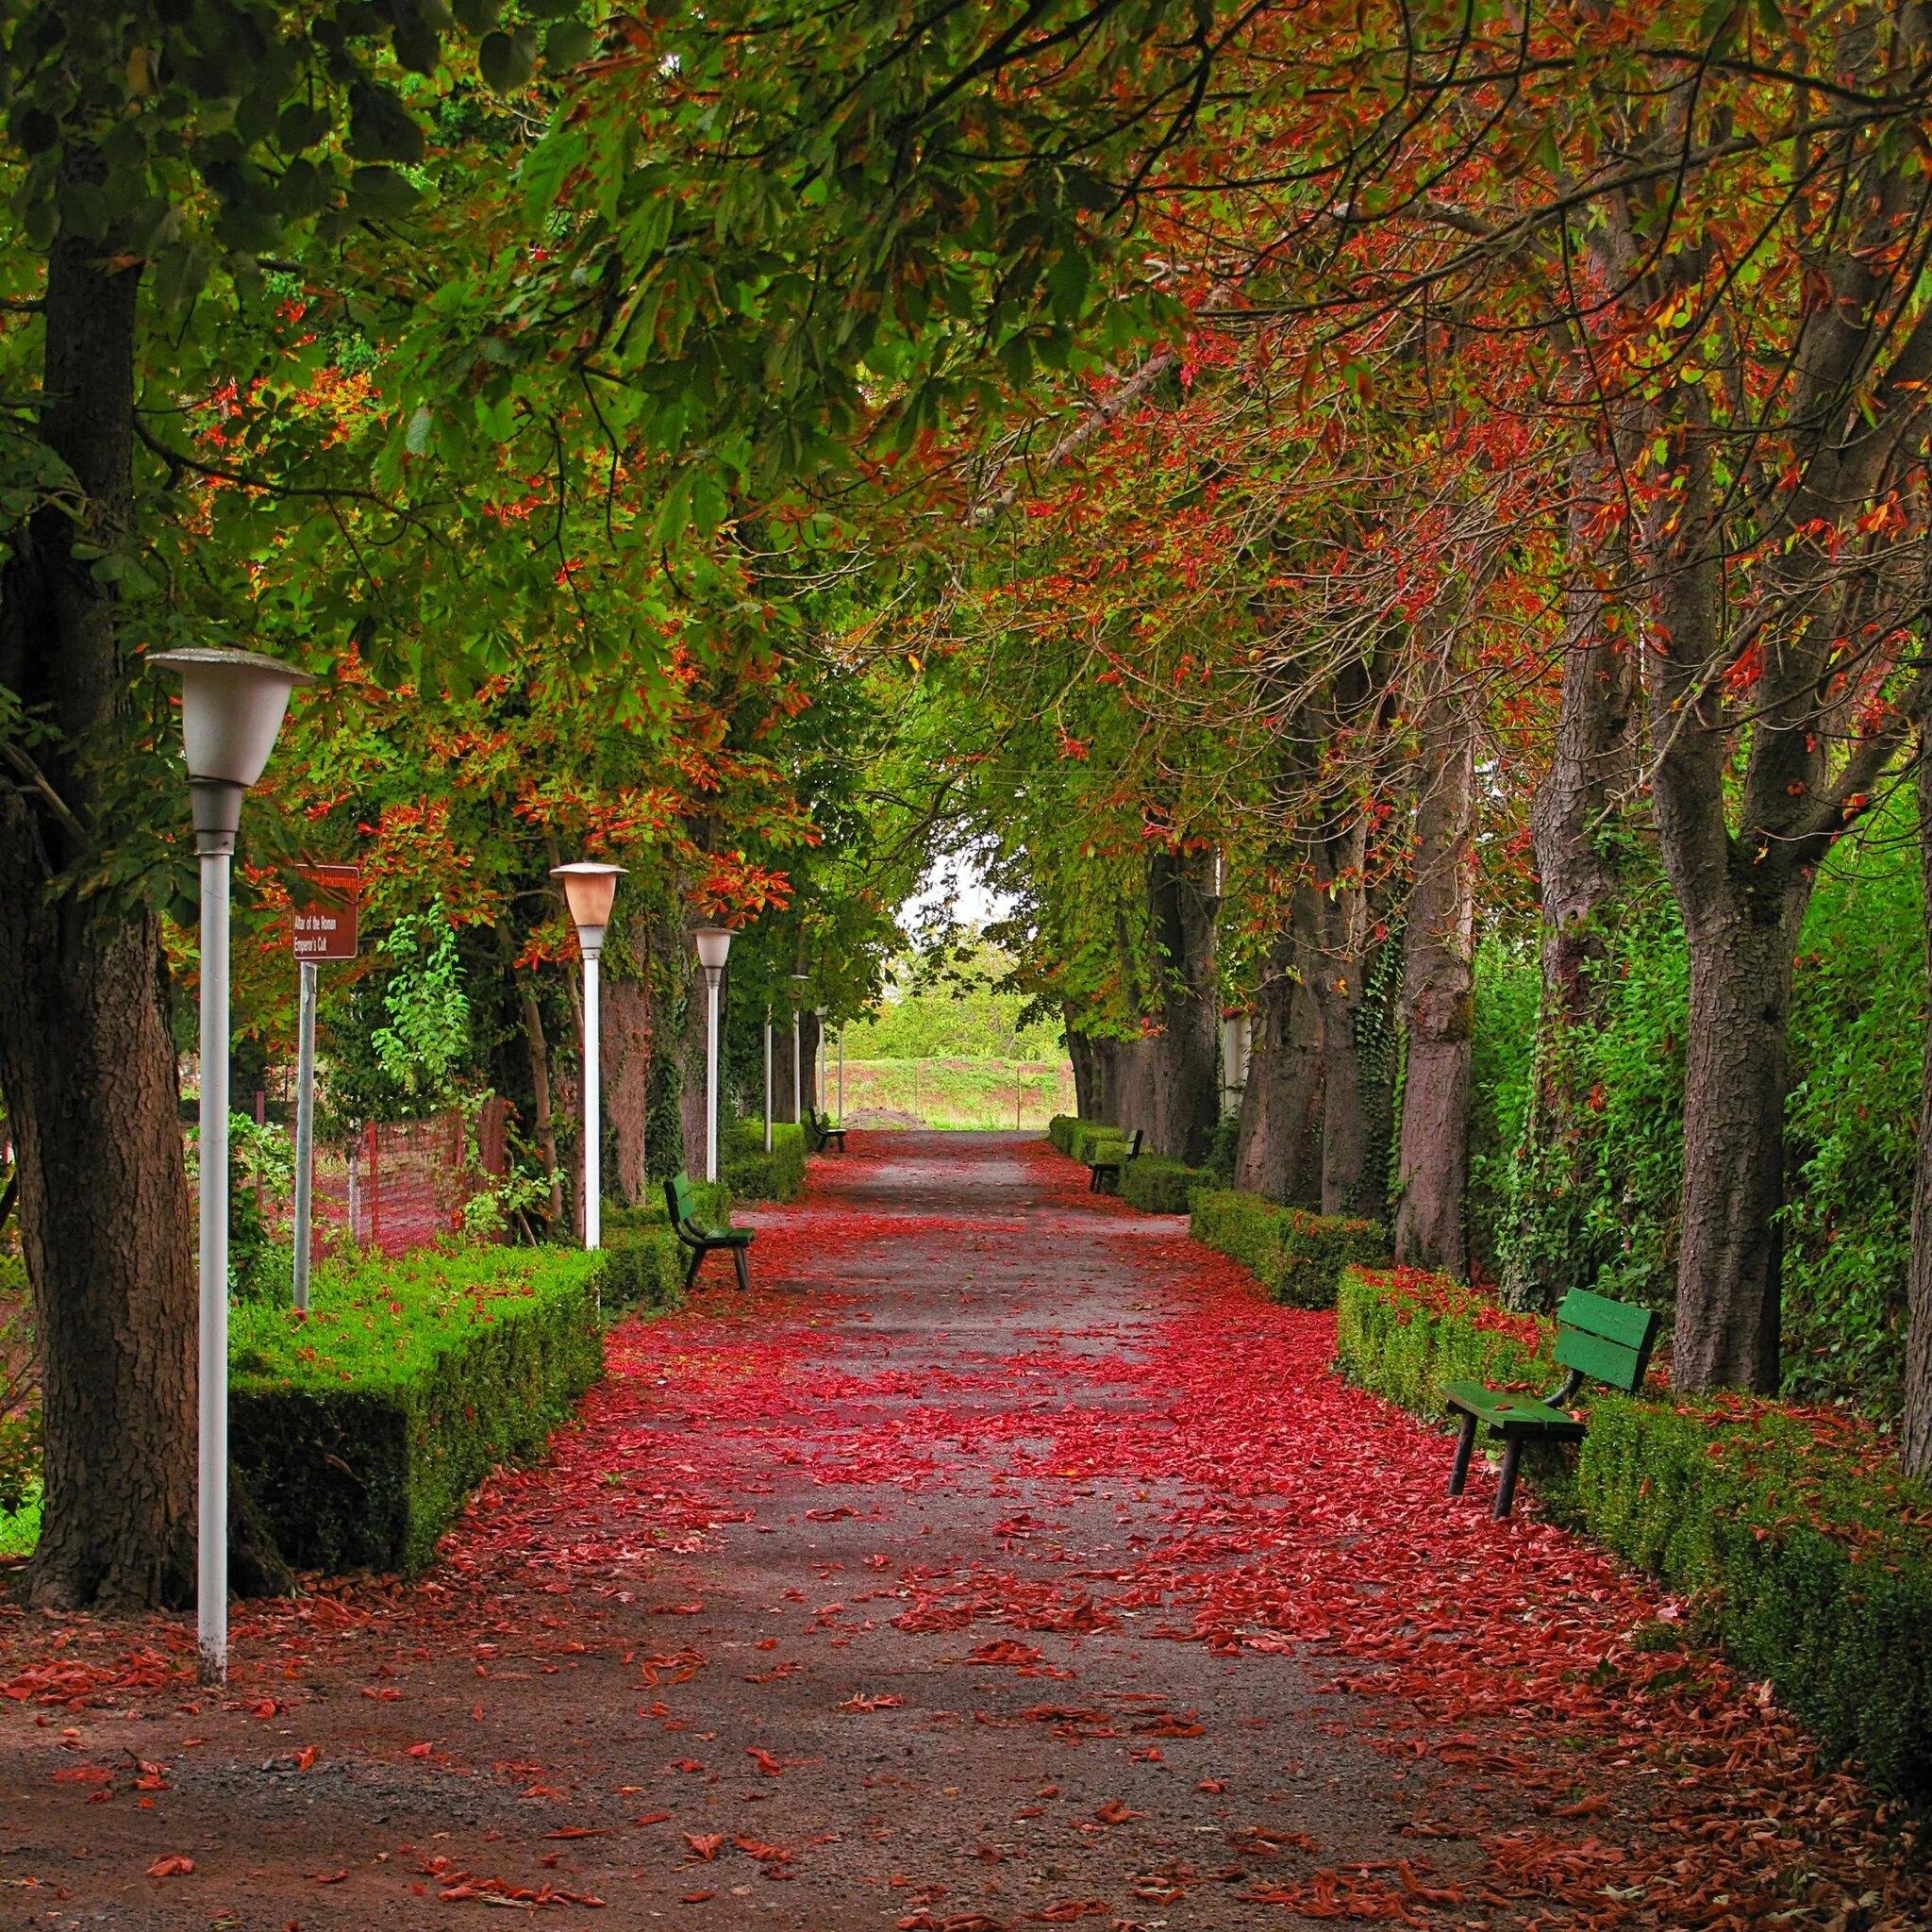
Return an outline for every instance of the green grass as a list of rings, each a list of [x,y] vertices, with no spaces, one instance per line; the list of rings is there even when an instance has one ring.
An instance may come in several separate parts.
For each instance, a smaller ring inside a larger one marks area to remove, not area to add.
[[[11,1510],[0,1510],[0,1558],[30,1556],[37,1545],[41,1527],[42,1491],[40,1481],[37,1477],[28,1485],[19,1507]]]
[[[1043,1130],[1052,1116],[1073,1110],[1072,1062],[957,1058],[947,1058],[846,1060],[844,1074],[844,1111],[848,1124],[964,1130]],[[825,1068],[826,1100],[831,1113],[838,1111],[837,1059],[831,1058]]]

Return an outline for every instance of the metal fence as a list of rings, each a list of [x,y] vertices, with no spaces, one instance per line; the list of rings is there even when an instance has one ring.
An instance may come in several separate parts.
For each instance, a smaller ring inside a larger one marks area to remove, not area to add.
[[[508,1172],[507,1143],[508,1102],[491,1097],[478,1115],[475,1153],[468,1147],[463,1116],[456,1108],[420,1122],[367,1124],[344,1144],[316,1148],[314,1182],[314,1242],[317,1256],[344,1241],[391,1256],[425,1246],[462,1228],[466,1207],[477,1194],[489,1191]]]

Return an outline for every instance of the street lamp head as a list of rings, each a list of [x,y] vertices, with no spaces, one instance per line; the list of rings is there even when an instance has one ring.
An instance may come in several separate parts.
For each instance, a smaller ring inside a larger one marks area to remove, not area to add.
[[[223,647],[192,647],[153,654],[149,662],[179,672],[182,679],[182,727],[194,824],[200,850],[211,855],[233,851],[242,794],[260,778],[280,729],[292,689],[316,682],[314,675],[264,654]]]
[[[709,980],[714,981],[724,966],[733,936],[731,928],[717,926],[707,926],[694,929],[693,936],[700,964]]]
[[[551,875],[561,879],[567,905],[579,938],[581,951],[590,958],[601,951],[605,931],[608,923],[618,880],[626,868],[604,862],[578,861],[553,868]]]

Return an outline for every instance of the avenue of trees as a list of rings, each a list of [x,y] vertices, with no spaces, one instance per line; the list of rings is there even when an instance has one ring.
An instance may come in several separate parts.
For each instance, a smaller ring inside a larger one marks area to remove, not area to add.
[[[1606,1123],[1659,1067],[1671,1148],[1662,1241],[1678,1389],[1780,1387],[1788,1240],[1828,1243],[1785,1144],[1838,1025],[1874,1040],[1857,985],[1837,985],[1837,1022],[1801,976],[1814,905],[1907,953],[1881,1058],[1917,1055],[1925,996],[1914,848],[1932,864],[1932,781],[1922,755],[1932,347],[1932,9],[1921,5],[1076,0],[611,8],[583,0],[22,0],[0,25],[9,242],[0,260],[0,1074],[42,1361],[45,1508],[33,1595],[57,1607],[178,1600],[192,1578],[194,1266],[176,1088],[194,960],[192,855],[167,684],[144,659],[180,642],[244,643],[317,670],[244,825],[236,998],[245,1052],[285,1053],[293,987],[278,927],[299,859],[360,861],[371,929],[406,938],[329,987],[324,1024],[356,1110],[406,1112],[469,1082],[508,1093],[555,1231],[568,1230],[574,950],[547,870],[591,853],[628,866],[608,964],[606,1074],[619,1191],[691,1147],[699,1044],[688,930],[729,918],[735,1027],[798,1002],[858,1018],[898,945],[891,916],[937,850],[973,846],[1020,908],[1001,941],[1040,1016],[1065,1026],[1084,1107],[1271,1197],[1389,1219],[1401,1259],[1498,1278],[1527,1307],[1605,1269]],[[1894,1119],[1896,1293],[1875,1319],[1907,1464],[1932,1469],[1932,1129]],[[376,1037],[458,972],[462,1045],[413,1074]],[[1516,1038],[1506,1147],[1481,1017],[1505,996]],[[1254,1029],[1239,1121],[1219,1123],[1225,1010]],[[1677,960],[1682,993],[1635,1054],[1630,990]]]

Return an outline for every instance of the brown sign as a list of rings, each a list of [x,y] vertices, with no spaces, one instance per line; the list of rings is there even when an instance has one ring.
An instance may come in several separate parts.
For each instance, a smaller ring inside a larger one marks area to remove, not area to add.
[[[301,868],[301,877],[308,883],[307,903],[292,908],[292,951],[297,961],[338,961],[354,959],[357,956],[359,872],[354,865],[320,864]]]

